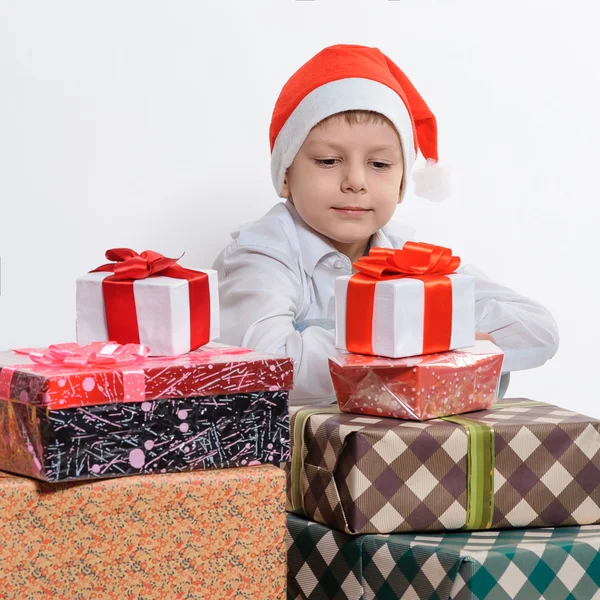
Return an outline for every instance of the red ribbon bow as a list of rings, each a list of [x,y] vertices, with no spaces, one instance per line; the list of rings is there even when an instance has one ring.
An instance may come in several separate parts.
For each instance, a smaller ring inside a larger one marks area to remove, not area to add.
[[[374,311],[375,289],[377,281],[405,278],[414,278],[424,281],[424,315],[423,354],[449,350],[452,330],[452,289],[451,280],[444,276],[455,272],[460,264],[460,258],[452,255],[452,251],[448,248],[420,242],[406,242],[402,249],[371,248],[369,255],[361,258],[353,265],[359,272],[351,277],[348,288],[346,312],[346,348],[352,352],[373,355],[372,334]]]
[[[138,280],[157,275],[175,265],[181,257],[177,259],[168,258],[156,252],[149,250],[144,251],[140,254],[128,248],[115,248],[107,251],[105,255],[108,260],[115,262],[98,267],[94,272],[103,271],[110,271],[114,272],[113,279],[118,280],[125,280],[129,279]]]
[[[162,276],[187,280],[189,284],[190,314],[190,350],[194,350],[210,342],[210,292],[207,274],[187,269],[177,264],[178,259],[168,258],[154,251],[146,250],[140,254],[128,248],[116,248],[107,250],[105,257],[114,262],[100,266],[90,272],[113,272],[111,276],[105,278],[102,283],[106,317],[109,338],[121,344],[133,343],[140,344],[140,338],[134,294],[134,281],[157,276]]]

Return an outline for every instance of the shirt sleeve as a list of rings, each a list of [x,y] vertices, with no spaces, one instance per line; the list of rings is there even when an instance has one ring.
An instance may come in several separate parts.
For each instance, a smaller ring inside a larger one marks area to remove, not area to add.
[[[509,288],[493,282],[472,265],[467,265],[458,271],[475,277],[475,322],[477,331],[492,334],[496,344],[505,352],[503,372],[508,372],[533,368],[541,366],[556,353],[559,343],[559,334],[557,324],[548,310],[536,301],[526,298]]]
[[[213,266],[219,273],[219,289],[221,320],[221,342],[249,348],[268,353],[291,357],[294,363],[294,387],[290,395],[290,404],[329,404],[335,400],[333,387],[329,373],[328,357],[341,353],[335,348],[333,332],[317,326],[309,326],[300,333],[294,326],[303,298],[301,276],[287,256],[270,248],[238,246],[220,255]]]

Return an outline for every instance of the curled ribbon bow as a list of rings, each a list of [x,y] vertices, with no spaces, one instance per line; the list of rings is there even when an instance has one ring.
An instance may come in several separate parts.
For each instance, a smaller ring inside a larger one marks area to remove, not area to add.
[[[372,248],[368,256],[362,257],[353,265],[358,272],[350,278],[348,289],[346,312],[346,346],[349,351],[364,354],[375,354],[372,343],[375,293],[376,282],[380,281],[404,278],[418,279],[424,281],[424,309],[423,354],[449,350],[452,330],[452,285],[450,279],[444,276],[456,271],[460,264],[460,258],[452,255],[452,251],[448,248],[420,242],[409,242],[400,249]]]
[[[105,255],[107,259],[114,262],[103,265],[94,270],[93,272],[106,271],[114,272],[113,279],[118,280],[126,280],[131,279],[136,280],[143,279],[161,274],[168,269],[176,264],[181,257],[177,259],[168,258],[155,251],[147,250],[139,254],[133,250],[128,248],[115,248],[107,251]]]
[[[210,339],[210,324],[211,316],[209,283],[207,274],[182,267],[176,263],[179,259],[168,258],[156,252],[149,250],[144,251],[140,254],[129,248],[114,248],[107,251],[105,255],[108,260],[115,261],[96,268],[91,272],[113,272],[102,283],[106,319],[109,338],[121,344],[133,343],[140,344],[140,330],[138,322],[133,283],[138,280],[159,276],[188,280],[189,289],[190,325],[190,350],[194,350],[208,343]]]
[[[452,255],[452,251],[448,248],[420,242],[405,242],[403,249],[372,248],[368,256],[361,257],[353,266],[364,275],[380,280],[399,278],[405,276],[417,276],[454,273],[460,265],[460,258]]]
[[[47,366],[64,367],[86,367],[93,366],[108,367],[128,365],[143,362],[149,355],[150,349],[144,345],[130,344],[122,345],[112,342],[94,342],[83,347],[76,343],[68,343],[52,345],[45,349],[34,349],[26,348],[13,350],[16,354],[26,355],[35,363]]]

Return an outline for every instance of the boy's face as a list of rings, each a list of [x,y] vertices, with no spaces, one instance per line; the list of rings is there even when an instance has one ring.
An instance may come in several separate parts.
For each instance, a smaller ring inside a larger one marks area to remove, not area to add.
[[[318,125],[312,129],[287,172],[282,194],[290,199],[305,222],[316,231],[329,239],[336,248],[366,244],[373,233],[389,222],[399,201],[403,174],[403,160],[399,138],[395,129],[386,123],[364,123],[348,124],[343,117],[334,117]]]

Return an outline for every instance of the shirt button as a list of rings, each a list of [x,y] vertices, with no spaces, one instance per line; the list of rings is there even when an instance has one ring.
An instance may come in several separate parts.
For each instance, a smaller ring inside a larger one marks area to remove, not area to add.
[[[336,260],[334,264],[334,266],[336,269],[340,269],[342,268],[344,264],[342,260]]]

